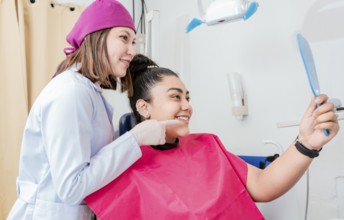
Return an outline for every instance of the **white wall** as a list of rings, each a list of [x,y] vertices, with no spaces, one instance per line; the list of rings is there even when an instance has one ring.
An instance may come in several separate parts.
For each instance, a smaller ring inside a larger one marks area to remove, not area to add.
[[[260,5],[257,12],[249,20],[209,27],[202,25],[188,34],[183,33],[185,28],[192,17],[199,17],[196,0],[146,0],[150,7],[160,11],[160,54],[159,59],[160,65],[168,67],[180,73],[182,79],[186,82],[191,94],[191,102],[195,110],[190,128],[195,132],[209,132],[217,134],[230,151],[239,154],[265,155],[277,152],[275,146],[262,144],[264,140],[273,140],[281,144],[285,150],[297,135],[298,127],[278,128],[276,123],[299,120],[308,105],[311,95],[304,69],[296,44],[296,33],[301,32],[309,41],[313,51],[322,91],[332,97],[340,98],[344,103],[344,30],[343,26],[344,16],[344,1],[331,1],[311,0],[307,1],[291,0],[286,1],[266,0],[258,0]],[[340,131],[336,138],[322,151],[320,157],[315,159],[310,169],[310,195],[308,219],[321,220],[336,217],[335,176],[344,175],[344,132]],[[304,219],[306,196],[306,178],[304,177],[296,186],[280,199],[268,204],[258,204],[267,219],[290,220]],[[226,74],[236,71],[241,74],[248,98],[249,116],[241,122],[231,115],[231,103]],[[114,124],[116,124],[120,115],[130,110],[124,95],[106,93],[115,108]],[[122,0],[127,7],[131,7],[132,1]],[[202,0],[206,5],[211,0]],[[344,126],[343,120],[339,125]]]

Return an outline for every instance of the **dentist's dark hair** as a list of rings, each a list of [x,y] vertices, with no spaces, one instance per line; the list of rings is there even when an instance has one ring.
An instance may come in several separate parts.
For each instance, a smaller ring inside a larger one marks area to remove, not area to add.
[[[136,108],[136,103],[140,98],[150,103],[151,101],[151,88],[156,84],[162,81],[163,76],[174,76],[179,78],[177,74],[169,69],[160,67],[153,61],[149,58],[141,54],[137,54],[130,63],[128,70],[132,80],[132,88],[128,90],[128,94],[130,105],[135,117],[137,123],[142,122],[142,119]]]

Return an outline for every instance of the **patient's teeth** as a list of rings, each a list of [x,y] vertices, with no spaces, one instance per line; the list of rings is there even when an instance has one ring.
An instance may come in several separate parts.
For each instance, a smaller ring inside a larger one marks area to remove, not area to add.
[[[188,117],[185,117],[181,116],[179,117],[178,118],[178,119],[182,120],[186,120],[184,121],[188,120]]]

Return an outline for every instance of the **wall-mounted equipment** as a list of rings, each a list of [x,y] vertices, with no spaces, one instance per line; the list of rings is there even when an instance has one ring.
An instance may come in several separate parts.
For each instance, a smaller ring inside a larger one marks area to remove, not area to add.
[[[146,13],[145,24],[146,29],[145,48],[144,54],[152,59],[157,62],[159,61],[159,51],[157,46],[160,44],[159,39],[159,34],[160,30],[159,29],[160,25],[159,20],[160,22],[160,12],[157,10],[151,10]]]
[[[201,0],[198,0],[198,5],[200,13],[203,19],[199,19],[195,18],[190,22],[186,28],[186,34],[192,30],[203,23],[210,25],[222,24],[227,22],[241,20],[241,19],[246,20],[252,16],[256,11],[258,7],[258,3],[254,1],[250,2],[247,0],[213,0],[208,7],[204,12]]]
[[[140,18],[138,22],[136,38],[136,49],[138,53],[143,54],[154,60],[155,62],[159,63],[159,57],[160,59],[158,47],[160,39],[160,13],[158,10],[150,9],[149,8],[144,0],[141,0],[141,8],[140,6],[141,11]],[[135,1],[133,1],[133,8],[135,8]],[[135,14],[135,11],[132,12]],[[135,16],[134,19],[135,21]]]
[[[228,81],[232,104],[232,114],[238,119],[243,120],[244,116],[248,115],[248,110],[246,94],[243,88],[241,80],[239,73],[234,72],[228,74]]]

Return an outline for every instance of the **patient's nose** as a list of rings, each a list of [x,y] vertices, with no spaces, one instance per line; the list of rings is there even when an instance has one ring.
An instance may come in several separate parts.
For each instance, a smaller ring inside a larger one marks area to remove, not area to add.
[[[183,101],[181,106],[182,110],[191,110],[192,107],[191,106],[188,100],[185,100]]]

